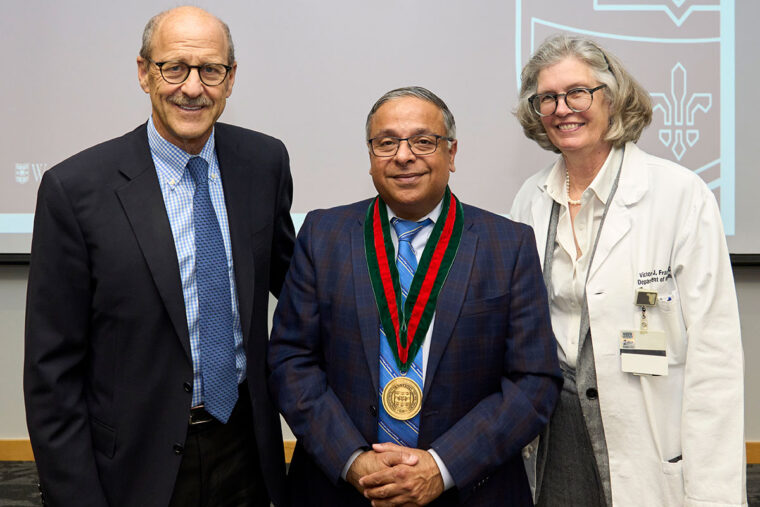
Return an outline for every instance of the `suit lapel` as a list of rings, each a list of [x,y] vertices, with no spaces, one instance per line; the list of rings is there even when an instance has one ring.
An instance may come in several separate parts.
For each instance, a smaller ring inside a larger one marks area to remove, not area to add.
[[[235,148],[234,140],[220,132],[221,128],[217,124],[215,132],[215,143],[222,181],[228,218],[239,310],[244,341],[247,345],[252,320],[254,289],[255,284],[254,275],[253,251],[249,208],[251,197],[249,190],[250,178],[246,177],[247,166],[235,155],[240,151]]]
[[[452,334],[463,304],[469,283],[477,245],[477,235],[470,230],[473,222],[465,223],[460,244],[453,264],[439,295],[436,306],[435,317],[425,378],[423,401],[427,397],[439,363]]]
[[[379,360],[380,320],[368,270],[365,251],[363,232],[364,224],[363,218],[351,232],[351,255],[352,261],[356,308],[362,342],[373,385],[375,392],[379,391]]]
[[[177,257],[172,233],[154,165],[149,151],[145,127],[136,131],[134,151],[135,157],[130,158],[130,164],[119,169],[129,180],[126,184],[115,191],[123,207],[173,325],[187,355],[191,357],[185,308]]]

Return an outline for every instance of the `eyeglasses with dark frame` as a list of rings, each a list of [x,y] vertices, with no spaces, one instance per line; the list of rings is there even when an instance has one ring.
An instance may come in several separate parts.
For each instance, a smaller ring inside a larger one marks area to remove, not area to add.
[[[590,108],[593,102],[593,96],[594,92],[606,87],[606,83],[593,88],[588,88],[582,87],[571,89],[564,93],[557,94],[553,93],[535,94],[528,98],[530,104],[535,113],[542,117],[549,116],[555,113],[558,105],[559,98],[563,97],[566,105],[570,110],[577,113],[586,111]]]
[[[178,61],[167,61],[159,62],[148,60],[157,66],[162,77],[168,84],[180,84],[186,81],[192,69],[197,69],[200,80],[204,85],[211,86],[218,86],[225,80],[232,66],[216,63],[208,63],[200,65],[190,65],[186,63]]]
[[[433,134],[421,134],[405,138],[401,138],[389,136],[380,136],[372,138],[367,141],[373,154],[378,157],[388,157],[395,156],[402,141],[406,141],[412,153],[416,155],[429,155],[434,153],[437,149],[438,141],[441,139],[451,142],[455,141],[454,138]]]

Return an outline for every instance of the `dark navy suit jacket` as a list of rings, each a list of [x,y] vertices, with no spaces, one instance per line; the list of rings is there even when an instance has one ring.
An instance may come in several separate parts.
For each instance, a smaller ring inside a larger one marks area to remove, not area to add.
[[[57,165],[44,175],[38,194],[28,290],[24,384],[28,426],[43,491],[50,506],[167,506],[182,456],[190,409],[193,374],[185,307],[174,241],[147,139],[145,124],[130,133],[89,149]],[[266,386],[267,305],[270,291],[278,295],[292,254],[294,235],[289,212],[292,188],[287,151],[280,141],[262,134],[224,124],[216,124],[215,139],[227,209],[256,438],[264,477],[272,499],[281,504],[285,478],[280,422]]]
[[[418,448],[434,448],[446,465],[457,485],[436,501],[435,505],[532,505],[520,451],[543,429],[555,404],[561,380],[545,291],[532,229],[465,204],[463,234],[456,258],[438,299],[425,381]],[[269,352],[270,389],[298,440],[289,474],[289,491],[293,505],[367,505],[367,501],[339,476],[351,454],[377,441],[379,317],[370,282],[364,249],[363,224],[369,200],[346,206],[309,213],[300,232],[294,256],[276,311]]]

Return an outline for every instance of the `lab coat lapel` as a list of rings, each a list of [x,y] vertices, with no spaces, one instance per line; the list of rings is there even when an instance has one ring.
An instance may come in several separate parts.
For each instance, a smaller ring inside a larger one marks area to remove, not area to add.
[[[541,188],[539,197],[534,199],[531,206],[531,217],[540,261],[542,268],[544,264],[545,250],[548,233],[548,228],[550,220],[553,201],[545,189]]]
[[[634,211],[637,204],[645,195],[648,184],[646,171],[637,171],[645,162],[642,158],[643,153],[632,143],[627,143],[617,191],[611,203],[605,219],[589,272],[590,281],[610,256],[615,246],[628,234],[631,229]]]

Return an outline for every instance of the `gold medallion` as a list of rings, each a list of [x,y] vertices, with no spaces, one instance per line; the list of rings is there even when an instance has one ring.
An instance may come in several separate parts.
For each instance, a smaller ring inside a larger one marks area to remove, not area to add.
[[[418,384],[410,378],[404,376],[400,376],[393,379],[387,383],[382,393],[382,402],[385,409],[388,414],[395,419],[400,420],[408,420],[414,417],[419,413],[422,403],[422,392]]]

